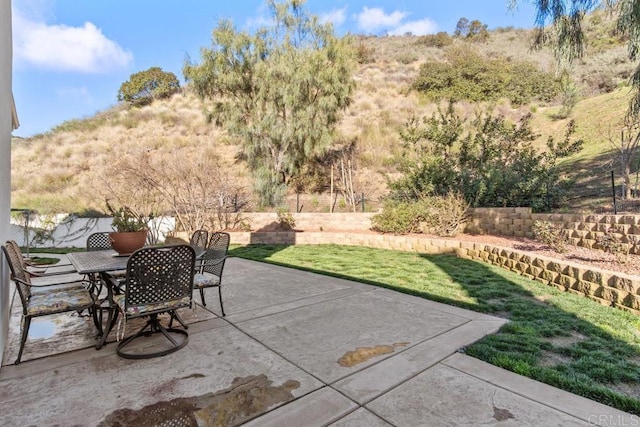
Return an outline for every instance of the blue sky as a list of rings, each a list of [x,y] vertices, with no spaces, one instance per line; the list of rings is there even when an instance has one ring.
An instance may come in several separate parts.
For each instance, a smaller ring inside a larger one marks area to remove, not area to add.
[[[200,48],[210,46],[211,31],[222,18],[231,19],[237,29],[251,31],[265,22],[269,16],[265,1],[258,0],[12,0],[13,16],[13,89],[21,127],[12,134],[25,137],[44,132],[67,120],[91,116],[116,104],[118,88],[134,73],[156,66],[173,73],[183,82],[182,68],[187,56],[198,62]],[[452,33],[459,18],[477,19],[491,28],[506,26],[529,28],[534,24],[535,10],[527,0],[520,0],[517,10],[509,11],[507,0],[399,0],[393,1],[371,0],[307,0],[306,8],[323,19],[333,22],[336,32],[382,36],[409,33],[419,35],[444,31]]]

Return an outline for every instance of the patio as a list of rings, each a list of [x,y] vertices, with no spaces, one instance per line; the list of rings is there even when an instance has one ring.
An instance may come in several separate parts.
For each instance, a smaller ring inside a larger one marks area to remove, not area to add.
[[[147,360],[126,360],[115,355],[115,330],[103,350],[95,350],[89,317],[86,326],[67,315],[35,321],[20,365],[12,365],[17,349],[20,301],[14,301],[8,344],[0,371],[0,425],[155,425],[172,420],[174,425],[337,425],[465,425],[492,424],[523,425],[632,425],[636,417],[514,374],[464,355],[460,350],[485,335],[495,332],[505,320],[358,283],[231,257],[226,267],[223,290],[226,318],[218,317],[219,304],[212,293],[206,309],[201,306],[180,313],[189,325],[190,342],[183,350],[160,358]],[[128,334],[135,329],[135,325],[127,325]]]

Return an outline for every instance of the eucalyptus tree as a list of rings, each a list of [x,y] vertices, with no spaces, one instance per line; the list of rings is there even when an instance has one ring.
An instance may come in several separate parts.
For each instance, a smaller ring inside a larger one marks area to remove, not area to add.
[[[332,142],[335,129],[343,111],[350,103],[354,85],[352,75],[355,65],[355,53],[349,37],[340,38],[334,35],[332,24],[321,24],[317,16],[306,12],[303,0],[288,0],[284,2],[269,0],[267,4],[272,15],[270,24],[257,29],[253,34],[237,30],[229,20],[221,20],[212,32],[212,46],[201,50],[201,63],[194,63],[187,59],[183,70],[185,78],[201,98],[212,101],[208,113],[210,119],[241,139],[243,144],[243,154],[253,175],[255,189],[263,206],[274,206],[285,193],[287,182],[299,172],[302,165],[313,156],[322,153]]]

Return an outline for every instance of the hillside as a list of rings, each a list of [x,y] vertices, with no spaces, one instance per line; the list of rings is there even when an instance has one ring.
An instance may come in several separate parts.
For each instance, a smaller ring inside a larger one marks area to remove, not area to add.
[[[104,183],[109,180],[109,167],[122,158],[134,158],[141,153],[187,164],[195,159],[209,159],[229,178],[250,188],[249,176],[244,164],[236,159],[240,145],[221,130],[206,122],[201,103],[187,88],[181,93],[141,108],[115,107],[88,118],[64,122],[51,131],[28,139],[14,138],[12,145],[12,207],[60,211],[104,210]],[[367,52],[368,60],[360,65],[354,77],[358,85],[351,104],[338,129],[337,142],[355,141],[357,149],[354,183],[355,190],[374,202],[386,193],[385,174],[394,174],[393,153],[399,146],[399,130],[410,116],[431,115],[438,106],[410,88],[424,61],[442,60],[446,48],[428,46],[422,37],[403,36],[399,37],[362,37],[359,41]],[[572,77],[581,88],[582,97],[571,114],[577,125],[577,136],[586,140],[586,148],[563,166],[579,182],[571,203],[578,207],[602,204],[610,193],[611,148],[607,141],[607,129],[622,117],[626,109],[628,92],[625,83],[633,67],[628,60],[624,46],[614,40],[605,45],[599,37],[599,44],[590,46],[587,57],[571,69]],[[531,31],[499,28],[491,32],[488,40],[480,43],[455,40],[453,45],[466,44],[485,57],[534,62],[543,70],[554,71],[554,63],[550,50],[530,51]],[[514,108],[505,100],[490,107],[514,121],[529,113],[533,114],[534,129],[541,134],[539,143],[542,148],[548,136],[562,137],[567,120],[556,120],[560,102],[535,103]],[[463,102],[457,104],[458,111],[470,118],[480,106]],[[313,205],[306,203],[306,211]]]

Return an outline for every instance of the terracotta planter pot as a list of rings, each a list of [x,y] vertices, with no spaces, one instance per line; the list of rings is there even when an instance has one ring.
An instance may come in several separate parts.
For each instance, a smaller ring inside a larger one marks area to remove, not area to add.
[[[112,247],[120,256],[129,255],[135,251],[145,246],[147,235],[147,230],[136,232],[111,232],[109,236]]]

